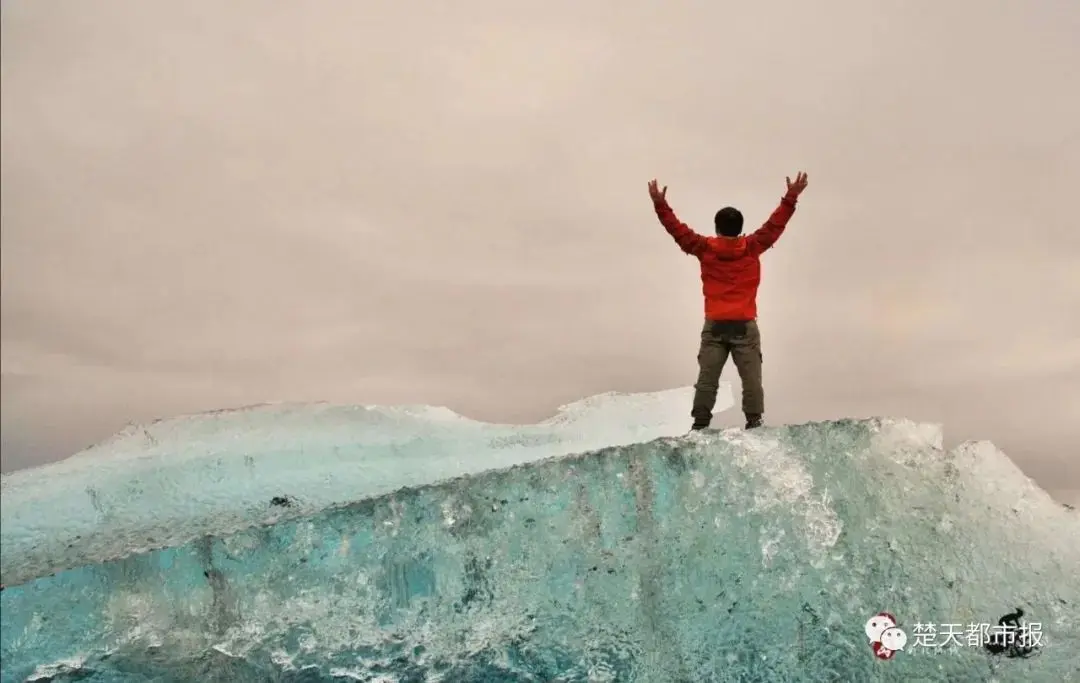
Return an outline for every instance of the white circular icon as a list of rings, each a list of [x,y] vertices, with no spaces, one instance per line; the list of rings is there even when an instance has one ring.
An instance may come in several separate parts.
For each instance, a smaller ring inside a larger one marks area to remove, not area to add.
[[[870,642],[879,642],[883,633],[887,630],[896,626],[894,619],[890,615],[883,613],[879,613],[868,620],[865,626],[865,632]]]
[[[907,633],[900,628],[894,626],[887,629],[881,633],[880,641],[883,646],[893,651],[903,651],[907,643]]]

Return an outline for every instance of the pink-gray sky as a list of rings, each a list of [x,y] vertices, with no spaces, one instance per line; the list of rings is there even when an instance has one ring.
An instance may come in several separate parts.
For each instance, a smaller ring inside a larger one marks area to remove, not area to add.
[[[944,423],[949,440],[992,439],[1046,488],[1065,498],[1080,487],[1080,242],[1073,198],[1080,183],[1080,4],[1072,0],[831,0],[820,2],[390,1],[3,0],[2,7],[2,453],[4,471],[67,456],[132,421],[271,400],[443,404],[475,418],[530,421],[577,397],[610,390],[651,390],[692,383],[702,304],[695,262],[678,251],[652,215],[645,183],[658,176],[680,216],[705,232],[717,207],[734,203],[753,224],[763,220],[784,190],[784,176],[805,168],[812,182],[787,233],[765,260],[761,307],[769,422],[887,414]]]

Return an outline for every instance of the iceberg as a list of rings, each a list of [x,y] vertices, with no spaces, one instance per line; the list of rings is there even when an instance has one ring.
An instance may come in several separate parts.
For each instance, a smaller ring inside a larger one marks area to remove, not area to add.
[[[989,442],[973,442],[945,451],[940,426],[883,418],[686,433],[690,389],[647,394],[598,396],[570,405],[539,425],[489,425],[432,407],[262,406],[131,426],[114,439],[59,463],[2,477],[0,672],[7,681],[649,681],[1080,681],[1080,516],[1045,493]],[[1025,645],[994,652],[986,643],[1002,617],[1022,607]],[[887,612],[905,638],[872,642],[867,623]]]

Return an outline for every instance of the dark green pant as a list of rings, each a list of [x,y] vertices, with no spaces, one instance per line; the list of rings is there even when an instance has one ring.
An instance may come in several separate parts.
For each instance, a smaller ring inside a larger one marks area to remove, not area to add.
[[[748,415],[762,415],[764,411],[764,392],[762,382],[762,355],[759,329],[755,321],[740,323],[706,321],[701,333],[700,349],[698,355],[699,371],[692,411],[695,428],[702,428],[709,425],[715,405],[719,379],[730,354],[740,376],[742,387],[742,411]]]

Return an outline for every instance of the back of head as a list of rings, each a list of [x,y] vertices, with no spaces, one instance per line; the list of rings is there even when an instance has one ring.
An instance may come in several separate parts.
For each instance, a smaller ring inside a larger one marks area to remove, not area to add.
[[[743,227],[743,214],[733,207],[725,207],[717,212],[714,219],[716,234],[727,237],[735,237],[741,234]]]

